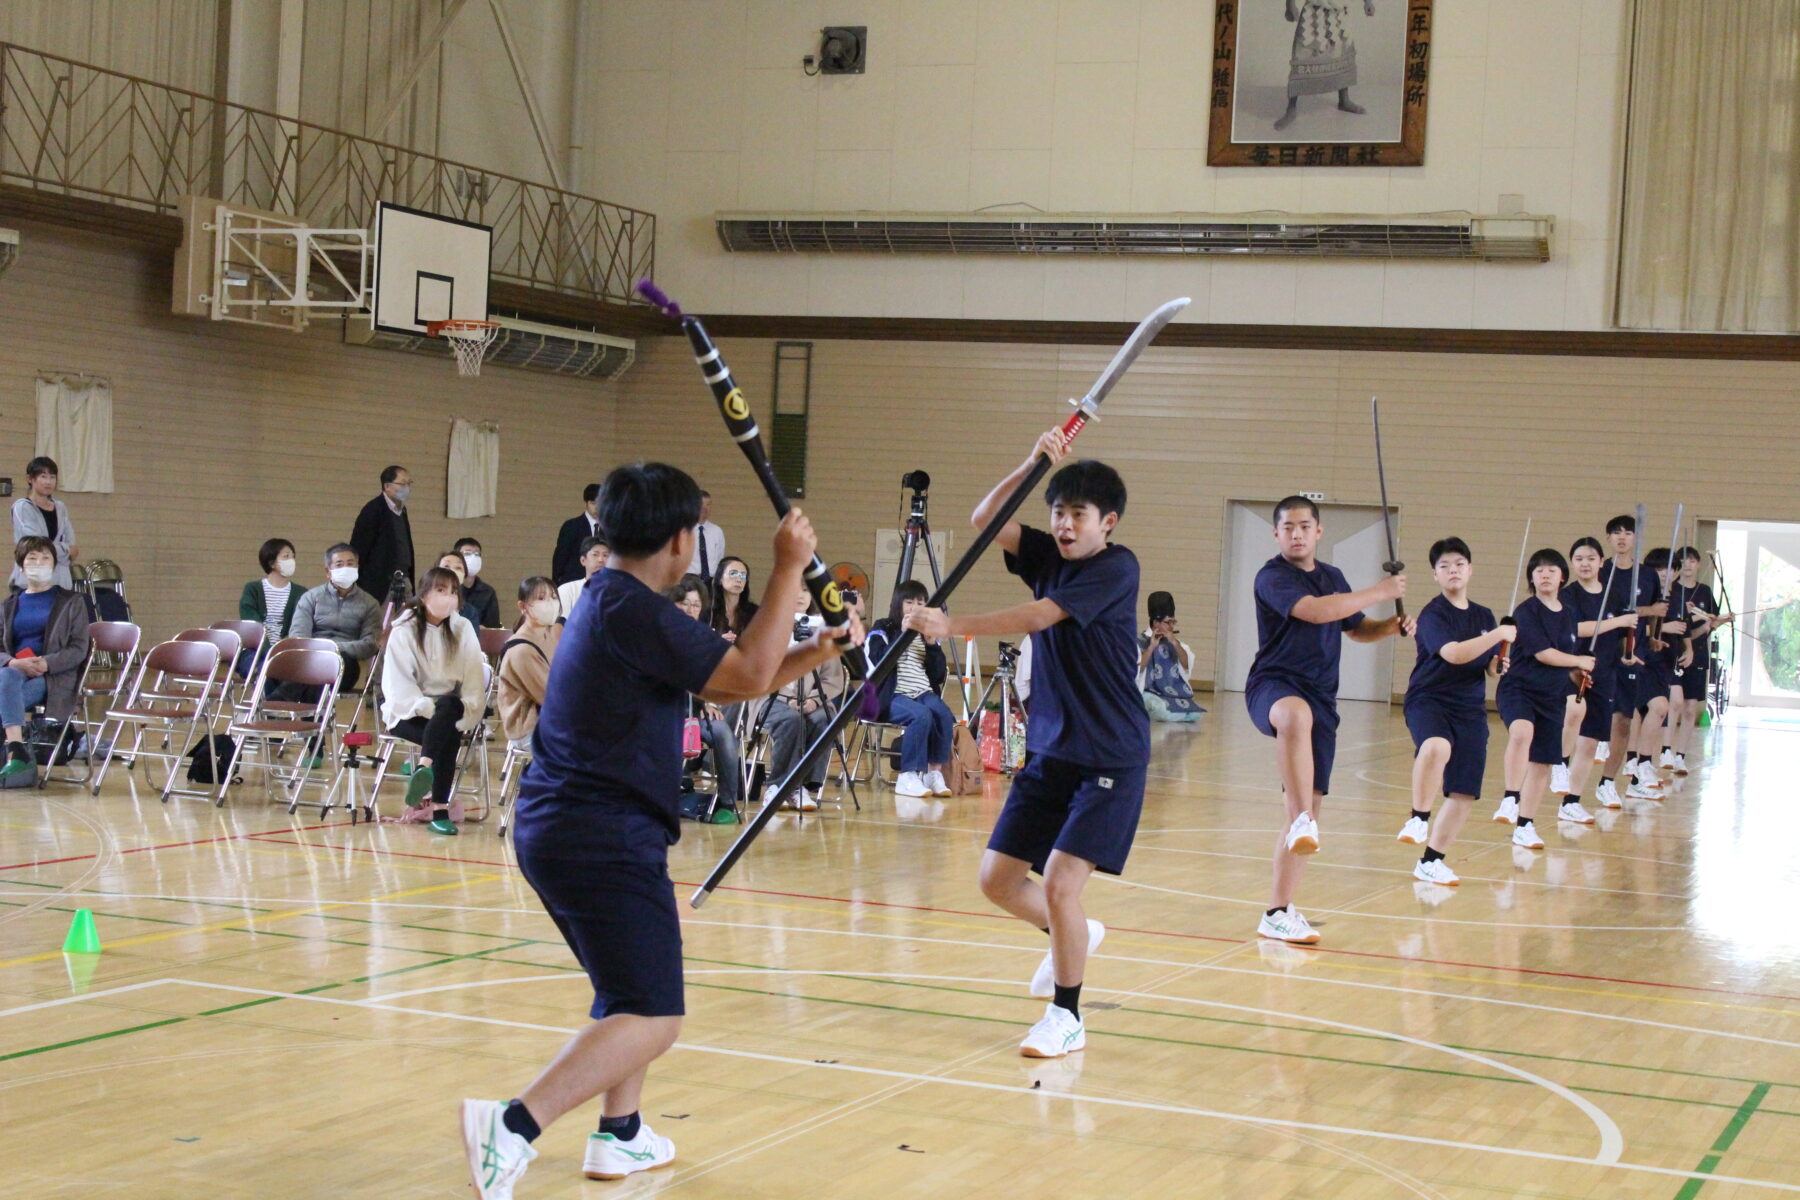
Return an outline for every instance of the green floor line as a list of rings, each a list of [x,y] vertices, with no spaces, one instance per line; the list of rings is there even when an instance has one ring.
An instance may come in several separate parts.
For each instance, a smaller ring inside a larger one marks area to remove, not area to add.
[[[0,1055],[0,1062],[16,1059],[120,1036],[127,1034],[184,1022],[191,1018],[175,1017],[31,1048]]]
[[[138,921],[174,925],[185,925],[190,926],[196,923],[137,915],[98,910],[90,910],[96,918]],[[69,913],[73,915],[78,909],[64,906],[47,906],[38,911]],[[24,902],[0,900],[0,905],[12,907],[30,907]]]
[[[171,896],[141,896],[134,899],[186,904],[208,907],[219,907],[258,912],[272,911],[266,907],[233,902],[200,900]],[[24,880],[7,880],[7,886],[26,886],[58,891],[66,890],[63,885]],[[119,898],[119,894],[93,889],[81,889],[69,894],[105,898]]]
[[[1758,1083],[1737,1110],[1713,1144],[1711,1151],[1701,1161],[1695,1169],[1698,1173],[1711,1175],[1752,1116],[1757,1111],[1770,1089],[1769,1083]],[[1676,1194],[1676,1200],[1691,1200],[1698,1195],[1706,1180],[1690,1178]]]

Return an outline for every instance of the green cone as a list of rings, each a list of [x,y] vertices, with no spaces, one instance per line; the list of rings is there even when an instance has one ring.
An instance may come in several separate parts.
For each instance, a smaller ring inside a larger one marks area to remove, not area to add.
[[[102,949],[91,910],[84,908],[77,910],[62,948],[64,953],[83,954],[99,954]]]

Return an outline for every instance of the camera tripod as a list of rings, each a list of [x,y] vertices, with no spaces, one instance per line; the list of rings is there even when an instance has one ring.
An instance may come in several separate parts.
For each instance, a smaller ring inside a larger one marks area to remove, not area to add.
[[[923,543],[931,576],[933,594],[942,587],[942,576],[926,513],[930,477],[925,471],[916,470],[903,475],[902,486],[912,490],[909,512],[904,527],[900,561],[896,573],[894,588],[911,579],[918,546]],[[952,668],[959,680],[964,678],[962,664],[953,639],[946,639]],[[966,682],[961,688],[962,716],[965,723],[970,721],[970,698]]]
[[[1015,680],[1019,651],[1015,644],[1002,642],[999,648],[998,662],[987,686],[982,693],[975,707],[976,714],[985,714],[990,697],[998,690],[999,735],[1002,747],[1001,761],[1007,773],[1011,774],[1011,757],[1004,749],[1015,718],[1023,713],[1023,707],[1017,692]],[[979,721],[972,721],[969,725],[979,747],[982,734]]]

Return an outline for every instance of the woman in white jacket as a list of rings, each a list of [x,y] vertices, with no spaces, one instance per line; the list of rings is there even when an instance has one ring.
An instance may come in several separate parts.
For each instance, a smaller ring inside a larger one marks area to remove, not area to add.
[[[475,629],[459,613],[461,585],[452,571],[435,567],[425,572],[418,591],[391,626],[383,659],[381,716],[388,733],[420,745],[422,752],[406,789],[407,821],[426,820],[423,802],[430,795],[429,829],[452,836],[458,832],[450,805],[461,736],[474,728],[484,715],[486,687],[483,658]]]

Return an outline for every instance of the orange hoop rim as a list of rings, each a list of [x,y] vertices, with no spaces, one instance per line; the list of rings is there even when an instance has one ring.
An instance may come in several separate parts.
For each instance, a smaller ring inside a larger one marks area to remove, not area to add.
[[[438,337],[474,336],[479,335],[485,331],[499,328],[499,322],[490,320],[453,319],[426,323],[426,330],[429,336]]]

